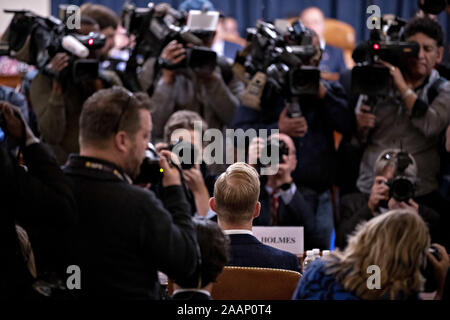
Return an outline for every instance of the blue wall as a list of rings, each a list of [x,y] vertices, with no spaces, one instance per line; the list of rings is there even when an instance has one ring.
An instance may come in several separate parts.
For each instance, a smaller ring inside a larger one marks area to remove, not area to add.
[[[366,21],[368,17],[366,10],[371,3],[380,6],[382,14],[392,13],[406,19],[412,16],[417,10],[417,0],[209,0],[214,4],[215,8],[228,15],[234,16],[238,20],[240,28],[240,34],[244,37],[246,28],[254,25],[257,19],[262,18],[269,20],[288,17],[296,16],[305,8],[311,6],[316,6],[321,8],[324,12],[326,16],[344,21],[350,24],[355,28],[358,42],[367,39],[369,33],[366,27]],[[119,13],[125,1],[123,0],[91,0],[90,2],[97,3],[105,5]],[[440,13],[439,20],[446,34],[447,43],[450,43],[450,17],[444,13]],[[52,14],[57,15],[59,4],[68,3],[79,5],[88,1],[78,0],[52,0]],[[176,8],[184,0],[154,0],[155,3],[165,2],[169,3]],[[147,6],[148,0],[134,0],[133,2],[139,7]]]

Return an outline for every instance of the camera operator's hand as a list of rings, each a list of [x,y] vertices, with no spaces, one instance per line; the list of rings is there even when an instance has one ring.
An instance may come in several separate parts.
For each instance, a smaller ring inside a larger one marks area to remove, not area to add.
[[[168,148],[168,144],[164,142],[160,142],[155,144],[155,148],[157,152],[157,153],[161,153],[161,151]]]
[[[432,254],[433,253],[427,252],[427,256],[429,260],[433,266],[435,279],[438,286],[437,293],[434,299],[441,300],[443,295],[446,279],[448,275],[448,271],[450,267],[450,261],[449,256],[444,247],[438,244],[432,244],[438,251],[440,258],[439,262]]]
[[[371,129],[375,127],[375,123],[376,117],[373,113],[370,112],[371,110],[370,106],[365,105],[361,105],[361,111],[356,115],[357,123],[357,135],[361,142],[365,143],[367,140],[368,134],[370,130]]]
[[[407,203],[405,202],[399,202],[393,198],[390,198],[388,202],[388,207],[390,210],[399,209],[409,209],[417,213],[418,213],[419,207],[419,206],[413,199],[409,199]]]
[[[304,117],[292,118],[288,117],[288,110],[286,106],[280,115],[278,123],[278,127],[280,132],[288,135],[292,137],[303,137],[306,135],[308,128],[306,120]]]
[[[176,40],[172,40],[163,50],[160,56],[171,64],[175,65],[181,62],[186,56],[186,52],[182,44],[178,43]],[[165,69],[162,70],[162,76],[165,83],[171,84],[174,82],[175,72],[176,71]]]
[[[250,143],[248,151],[248,164],[256,168],[261,152],[265,145],[265,140],[259,137],[255,137]]]
[[[162,150],[160,154],[161,158],[159,162],[159,164],[163,170],[163,176],[162,183],[163,187],[166,187],[176,185],[181,185],[181,181],[180,174],[178,170],[178,168],[173,165],[170,164],[168,160],[169,159],[174,163],[176,163],[176,156],[171,153],[170,151],[166,150]]]
[[[195,167],[188,170],[183,170],[183,177],[188,187],[192,192],[194,196],[197,212],[200,216],[204,216],[208,213],[209,209],[209,200],[210,196],[201,172],[199,168],[199,164],[196,164]]]
[[[192,168],[188,170],[184,170],[182,171],[184,180],[185,180],[187,185],[190,190],[194,193],[203,192],[201,191],[207,190],[203,177],[198,164],[197,164]]]
[[[405,95],[408,89],[410,89],[410,88],[404,78],[402,73],[400,69],[385,61],[379,60],[379,62],[386,66],[389,70],[392,77],[395,85],[403,97],[404,97],[405,101],[407,97]],[[415,94],[413,91],[413,96],[415,96]],[[414,97],[414,102],[416,98],[417,97]]]
[[[373,185],[371,191],[368,203],[368,206],[372,212],[374,212],[378,209],[379,205],[379,202],[383,200],[388,200],[388,196],[389,188],[386,184],[387,180],[385,177],[381,176],[377,176]]]
[[[68,66],[69,60],[70,58],[68,54],[63,52],[60,52],[55,55],[47,66],[47,68],[51,71],[56,74],[58,73]]]
[[[19,109],[6,101],[0,101],[0,114],[4,119],[4,130],[7,131],[8,135],[19,144],[23,146],[28,139],[32,138],[36,139],[32,131],[27,124],[24,119]]]

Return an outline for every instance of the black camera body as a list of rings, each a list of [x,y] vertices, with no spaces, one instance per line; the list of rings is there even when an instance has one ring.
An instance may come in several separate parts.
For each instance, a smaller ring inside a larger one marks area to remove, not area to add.
[[[271,158],[272,152],[278,153],[278,164],[284,163],[283,155],[289,156],[289,148],[287,144],[283,140],[279,140],[277,141],[270,139],[267,143],[262,151],[262,154],[267,155],[267,157]],[[259,166],[263,166],[259,160],[258,158],[258,164]]]
[[[72,33],[66,27],[60,20],[51,16],[46,18],[37,15],[27,10],[3,10],[7,13],[15,14],[8,28],[7,49],[2,52],[47,72],[51,76],[62,78],[70,77],[76,82],[80,82],[87,78],[97,77],[98,73],[98,61],[95,59],[87,59],[79,57],[71,45],[75,42],[78,47],[83,49],[82,53],[87,57],[89,53],[101,48],[104,46],[106,41],[105,36],[99,33],[91,33],[85,36]],[[58,52],[67,52],[70,56],[69,66],[59,75],[49,72],[44,68]],[[73,37],[70,42],[68,37]]]
[[[418,7],[426,13],[431,14],[437,15],[446,9],[446,7],[450,5],[450,0],[418,0]]]
[[[174,9],[167,5],[163,6],[156,6],[150,2],[147,8],[136,8],[135,4],[127,3],[123,6],[122,17],[123,24],[128,33],[136,36],[136,44],[131,53],[125,73],[133,79],[128,85],[132,91],[136,91],[140,90],[140,86],[137,81],[136,76],[136,70],[141,67],[146,60],[151,57],[159,57],[164,47],[173,40],[183,44],[186,49],[186,58],[178,64],[174,65],[163,59],[158,59],[156,66],[158,68],[175,69],[185,67],[191,68],[194,72],[202,74],[209,74],[214,71],[217,65],[217,56],[215,52],[204,46],[203,42],[201,38],[202,34],[197,34],[189,29],[186,25],[186,16],[182,13]]]
[[[320,72],[318,68],[310,65],[312,59],[317,53],[315,48],[312,44],[312,33],[299,22],[295,22],[287,29],[284,35],[272,24],[267,22],[261,21],[257,21],[255,28],[247,28],[247,41],[251,46],[249,53],[245,59],[238,57],[236,61],[244,66],[246,71],[252,76],[259,71],[264,73],[267,77],[267,84],[274,88],[276,92],[286,97],[289,103],[289,115],[292,117],[299,117],[302,115],[299,104],[299,97],[305,95],[317,95],[320,79]]]
[[[414,197],[415,189],[413,182],[408,177],[402,176],[397,176],[393,179],[388,180],[387,184],[389,187],[389,198],[393,198],[399,202],[403,202],[407,203],[407,202]]]
[[[405,69],[406,60],[410,57],[414,58],[418,56],[419,50],[419,45],[414,42],[406,42],[403,38],[403,32],[406,21],[398,17],[383,17],[381,20],[381,28],[372,30],[370,36],[370,40],[358,46],[353,52],[352,57],[356,64],[352,71],[352,80],[351,85],[353,93],[364,94],[370,96],[387,96],[391,83],[391,76],[388,68],[378,62],[378,60],[383,60],[403,70]]]
[[[167,149],[176,155],[177,155],[180,161],[181,168],[184,170],[188,170],[194,167],[196,163],[196,159],[198,159],[199,151],[192,143],[181,140],[178,140],[173,143],[169,145]]]
[[[156,150],[156,149],[152,143],[148,143],[147,149],[145,153],[145,157],[141,165],[140,169],[140,173],[134,182],[137,183],[146,183],[157,184],[161,182],[163,175],[163,171],[159,164],[160,158]]]

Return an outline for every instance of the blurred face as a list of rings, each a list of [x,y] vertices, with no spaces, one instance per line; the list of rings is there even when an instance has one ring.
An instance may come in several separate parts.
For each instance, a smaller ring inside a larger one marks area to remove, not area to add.
[[[197,134],[197,138],[194,131],[195,130],[182,130],[182,134],[176,135],[177,134],[172,134],[170,143],[174,143],[178,140],[182,140],[190,143],[194,145],[199,151],[202,150],[202,133]]]
[[[78,33],[83,35],[87,35],[92,32],[99,32],[100,30],[99,25],[97,24],[90,25],[88,24],[82,24],[80,29],[77,31]]]
[[[233,18],[225,18],[222,25],[223,31],[223,32],[227,34],[239,36],[237,21]]]
[[[325,19],[321,11],[317,9],[307,9],[301,14],[300,19],[304,26],[313,30],[318,34],[320,38],[323,38],[324,33],[325,29]]]
[[[150,134],[152,127],[150,112],[146,110],[139,110],[140,118],[140,128],[135,135],[130,137],[132,141],[132,145],[128,154],[125,164],[126,167],[124,171],[133,179],[134,179],[139,175],[140,171],[140,167],[145,157],[145,152],[147,148],[147,145],[150,140]]]
[[[426,77],[430,75],[432,70],[441,62],[443,54],[443,47],[439,48],[435,40],[422,33],[417,33],[406,40],[410,42],[414,41],[418,43],[420,47],[418,58],[412,58],[408,60],[408,71],[412,76],[417,77]]]
[[[108,27],[106,28],[101,30],[101,33],[105,36],[106,40],[104,47],[98,50],[98,54],[99,58],[103,59],[107,59],[109,51],[115,46],[115,29],[112,27]]]

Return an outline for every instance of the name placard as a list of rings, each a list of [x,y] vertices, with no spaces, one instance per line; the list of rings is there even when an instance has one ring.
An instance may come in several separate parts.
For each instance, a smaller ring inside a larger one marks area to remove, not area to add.
[[[279,227],[277,226],[269,227],[256,226],[252,228],[253,234],[258,240],[267,245],[283,250],[290,252],[297,255],[302,255],[304,251],[304,231],[303,227]]]

